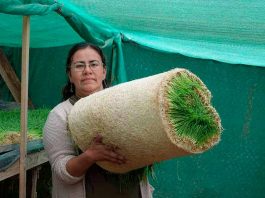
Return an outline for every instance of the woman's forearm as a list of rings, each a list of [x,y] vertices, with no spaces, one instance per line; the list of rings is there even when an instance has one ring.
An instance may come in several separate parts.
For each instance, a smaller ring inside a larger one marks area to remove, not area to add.
[[[91,159],[89,157],[86,153],[83,153],[79,155],[75,157],[74,157],[67,162],[66,167],[67,172],[71,175],[77,177],[79,177],[85,174],[89,167],[91,167],[94,163],[95,162]]]

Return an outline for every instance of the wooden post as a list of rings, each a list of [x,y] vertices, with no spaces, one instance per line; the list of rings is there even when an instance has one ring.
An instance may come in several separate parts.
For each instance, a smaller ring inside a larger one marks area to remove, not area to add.
[[[30,21],[30,17],[28,16],[23,16],[23,23],[22,44],[22,60],[21,81],[21,121],[20,142],[20,164],[19,168],[20,172],[19,179],[19,198],[26,198],[26,168],[27,146],[27,136],[28,106],[28,77],[29,51]]]
[[[39,172],[41,168],[41,166],[39,166],[35,168],[32,170],[32,181],[31,194],[31,198],[37,198],[37,190],[36,192],[37,186],[37,181],[39,176]]]

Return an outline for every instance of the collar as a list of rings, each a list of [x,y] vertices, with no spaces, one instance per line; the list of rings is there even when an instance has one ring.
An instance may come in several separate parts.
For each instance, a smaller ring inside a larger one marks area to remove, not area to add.
[[[69,99],[70,103],[73,105],[81,98],[75,95],[72,95]]]

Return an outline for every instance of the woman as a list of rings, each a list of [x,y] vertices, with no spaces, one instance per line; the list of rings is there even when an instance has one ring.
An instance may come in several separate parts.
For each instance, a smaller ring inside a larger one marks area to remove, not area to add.
[[[72,47],[68,54],[66,71],[69,79],[63,91],[64,102],[60,103],[50,112],[44,127],[44,132],[43,139],[46,152],[47,151],[52,170],[52,176],[53,186],[52,195],[57,198],[60,197],[64,198],[69,197],[77,198],[94,197],[152,197],[152,189],[147,181],[142,181],[132,182],[125,188],[121,190],[121,184],[114,178],[121,178],[121,175],[111,174],[94,164],[99,161],[107,161],[118,164],[126,163],[125,156],[120,155],[117,148],[112,148],[103,144],[100,136],[96,137],[89,148],[83,152],[79,150],[72,140],[67,129],[67,117],[75,102],[80,98],[88,96],[103,89],[106,76],[106,65],[104,56],[100,48],[87,43],[79,43]]]

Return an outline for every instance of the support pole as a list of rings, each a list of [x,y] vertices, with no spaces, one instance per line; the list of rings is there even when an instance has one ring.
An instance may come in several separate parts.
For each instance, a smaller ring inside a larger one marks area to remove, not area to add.
[[[31,194],[31,198],[37,198],[37,183],[39,175],[39,172],[41,168],[41,166],[39,166],[35,168],[32,170],[32,181]]]
[[[23,23],[22,44],[22,60],[21,81],[21,117],[20,146],[20,164],[19,171],[20,169],[19,182],[19,198],[26,198],[26,168],[27,146],[27,136],[28,106],[28,74],[29,55],[29,51],[30,21],[30,17],[28,16],[23,16]]]

